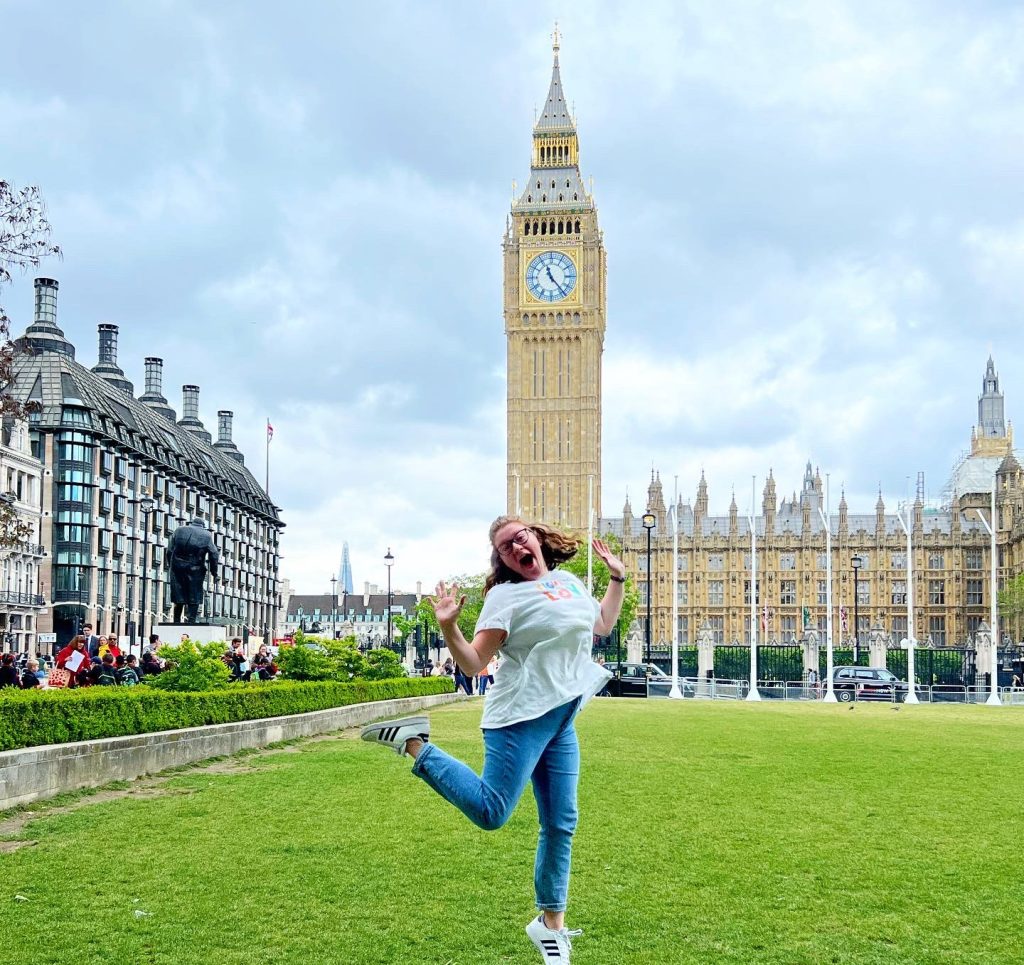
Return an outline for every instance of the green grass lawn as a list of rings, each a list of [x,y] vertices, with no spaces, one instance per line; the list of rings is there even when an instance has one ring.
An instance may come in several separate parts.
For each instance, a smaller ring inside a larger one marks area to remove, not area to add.
[[[583,767],[568,926],[586,929],[573,950],[575,963],[1018,963],[1024,960],[1019,910],[1024,866],[1019,843],[1024,800],[1024,710],[1014,708],[853,706],[594,700],[578,720]],[[0,856],[0,961],[31,963],[512,963],[540,961],[522,931],[533,910],[532,873],[537,821],[529,790],[509,824],[499,832],[482,833],[409,773],[409,762],[347,735],[244,758],[237,772],[186,771],[170,779],[159,796],[90,803],[67,814],[42,816],[18,833],[38,844]],[[434,740],[476,767],[482,762],[478,703],[436,709],[432,715]]]

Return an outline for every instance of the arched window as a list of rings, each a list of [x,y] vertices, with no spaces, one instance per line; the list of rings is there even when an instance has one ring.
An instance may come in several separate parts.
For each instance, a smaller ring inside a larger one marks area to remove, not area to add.
[[[542,197],[542,203],[546,203],[546,194],[543,194]]]
[[[563,200],[563,195],[560,193],[559,192],[558,198],[559,202],[562,202]],[[561,234],[561,227],[559,230]]]
[[[547,225],[546,222],[542,222],[541,225],[541,234],[544,235],[547,233],[546,230]]]
[[[580,231],[580,221],[577,219],[575,222],[575,233],[579,233]]]
[[[573,196],[573,201],[578,201],[578,197],[577,193],[574,193]]]
[[[570,182],[567,178],[565,186],[567,188],[571,187],[570,186]]]
[[[553,190],[556,186],[556,184],[554,180],[552,179],[551,183],[551,187]]]
[[[538,180],[536,184],[537,189],[540,189],[541,187],[541,182]]]
[[[549,233],[554,235],[555,231],[555,222],[553,219],[550,223]]]
[[[533,232],[532,230],[533,235],[537,235],[539,233],[539,229],[538,222],[535,220],[533,223]]]
[[[524,223],[523,227],[524,231],[524,235],[529,235],[531,226],[528,221]]]
[[[527,198],[528,202],[532,202],[532,195],[530,195],[528,194]]]
[[[564,231],[564,222],[560,221],[558,223],[558,233],[563,235]],[[561,200],[561,196],[559,196],[559,200]]]

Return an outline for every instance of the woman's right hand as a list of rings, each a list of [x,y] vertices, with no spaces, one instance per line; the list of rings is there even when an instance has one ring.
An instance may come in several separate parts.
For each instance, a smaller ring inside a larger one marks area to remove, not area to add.
[[[438,623],[442,626],[454,624],[458,617],[466,601],[466,595],[459,596],[459,589],[456,583],[447,588],[443,580],[437,584],[434,595],[429,601],[434,610]]]

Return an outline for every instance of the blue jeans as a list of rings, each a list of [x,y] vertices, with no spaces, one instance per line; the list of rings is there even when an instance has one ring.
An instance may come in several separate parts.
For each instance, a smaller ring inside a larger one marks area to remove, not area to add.
[[[424,744],[412,771],[483,830],[494,830],[505,825],[521,796],[528,779],[532,780],[540,824],[534,879],[537,908],[558,912],[566,910],[573,835],[577,824],[577,787],[579,772],[579,747],[573,723],[581,702],[578,698],[537,718],[504,727],[483,730],[485,759],[482,777],[476,773],[432,743]]]

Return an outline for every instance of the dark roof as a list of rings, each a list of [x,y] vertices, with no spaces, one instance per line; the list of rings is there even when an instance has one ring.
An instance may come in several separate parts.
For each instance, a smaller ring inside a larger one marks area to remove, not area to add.
[[[149,406],[111,384],[64,353],[55,351],[41,351],[34,354],[20,353],[14,360],[11,394],[19,401],[38,400],[41,412],[32,416],[32,424],[44,430],[56,431],[61,428],[64,405],[72,405],[88,410],[91,427],[63,425],[63,428],[87,428],[93,433],[137,454],[140,459],[175,476],[188,478],[244,506],[278,526],[283,526],[276,507],[249,471],[242,465],[196,434],[170,421]]]
[[[368,606],[363,604],[363,593],[355,593],[345,596],[339,591],[337,598],[337,609],[340,614],[344,604],[349,611],[386,613],[387,601],[387,593],[370,594]],[[330,593],[313,595],[293,594],[288,601],[287,613],[296,613],[301,609],[304,614],[312,613],[319,609],[320,614],[332,612],[332,598]],[[403,607],[408,612],[416,606],[417,598],[415,594],[392,592],[392,605]]]

